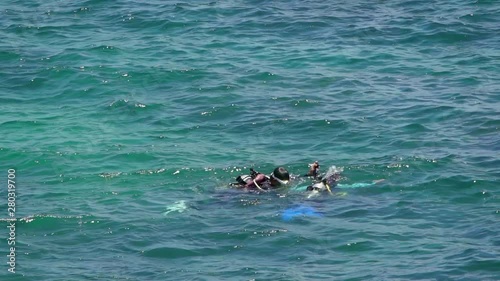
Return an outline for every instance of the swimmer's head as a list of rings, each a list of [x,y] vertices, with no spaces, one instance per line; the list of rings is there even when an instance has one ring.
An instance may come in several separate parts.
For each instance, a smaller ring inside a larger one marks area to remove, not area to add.
[[[288,184],[290,177],[289,173],[285,168],[281,167],[277,167],[273,172],[270,177],[271,183],[273,186],[277,186],[284,185]]]

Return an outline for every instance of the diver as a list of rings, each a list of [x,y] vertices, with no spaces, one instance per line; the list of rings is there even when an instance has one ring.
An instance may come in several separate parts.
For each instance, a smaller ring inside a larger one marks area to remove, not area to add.
[[[232,183],[231,185],[236,187],[243,188],[252,189],[262,191],[267,190],[274,189],[285,186],[289,183],[290,179],[290,174],[285,168],[281,167],[276,167],[272,173],[268,176],[262,173],[257,172],[252,168],[250,169],[251,173],[250,175],[241,175],[236,178],[237,183]]]
[[[317,193],[324,192],[332,193],[332,188],[336,187],[341,189],[352,188],[366,187],[381,183],[385,180],[383,179],[374,180],[370,183],[361,183],[345,184],[337,183],[341,178],[342,169],[338,169],[334,166],[329,167],[326,173],[320,176],[319,169],[319,164],[316,160],[313,164],[309,164],[309,172],[305,176],[313,178],[313,184],[306,187],[306,191],[313,193]]]
[[[309,172],[304,176],[312,177],[315,182],[311,185],[307,186],[306,191],[313,191],[320,192],[327,191],[330,193],[332,193],[331,189],[337,185],[337,182],[340,178],[340,172],[338,171],[329,169],[329,170],[325,175],[321,175],[319,170],[320,166],[317,160],[315,162],[309,165]]]

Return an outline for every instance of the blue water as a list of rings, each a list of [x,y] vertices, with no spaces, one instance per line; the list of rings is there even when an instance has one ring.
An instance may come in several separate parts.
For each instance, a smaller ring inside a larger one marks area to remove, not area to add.
[[[0,234],[0,280],[500,280],[499,189],[500,167],[500,5],[495,1],[309,1],[231,1],[227,2],[117,1],[90,0],[72,3],[34,0],[5,2],[0,11],[0,192],[2,227]],[[260,194],[227,188],[227,184],[252,167],[267,174],[280,164],[296,175],[306,173],[308,164],[318,159],[324,169],[332,164],[344,169],[340,183],[351,188],[336,188],[331,195],[310,197],[293,187],[310,184],[302,178],[289,188]],[[8,272],[8,239],[7,185],[8,169],[16,169],[16,274]],[[283,211],[303,203],[322,215],[282,220]],[[370,186],[358,185],[385,178],[384,182]]]

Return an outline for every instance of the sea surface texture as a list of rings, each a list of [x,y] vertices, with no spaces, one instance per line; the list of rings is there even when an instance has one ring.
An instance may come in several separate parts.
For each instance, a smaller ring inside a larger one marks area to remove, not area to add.
[[[224,1],[26,1],[14,0],[3,3],[0,12],[0,280],[392,280],[500,280],[500,2],[491,0],[437,1],[315,1],[266,1],[246,0]],[[297,178],[288,189],[259,193],[228,188],[236,176],[249,173],[249,167],[268,174],[279,165],[296,175],[304,174],[314,160],[320,161],[322,173],[331,165],[343,170],[341,186],[333,189],[333,195],[310,196],[298,187],[310,184],[310,179]],[[15,215],[8,216],[8,169],[15,169]],[[9,225],[15,217],[15,273],[9,272]],[[302,214],[290,216],[290,210],[308,210]],[[378,178],[386,181],[370,186]]]

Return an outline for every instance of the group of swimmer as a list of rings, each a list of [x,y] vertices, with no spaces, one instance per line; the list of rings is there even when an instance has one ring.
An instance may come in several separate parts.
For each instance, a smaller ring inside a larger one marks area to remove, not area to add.
[[[231,184],[233,187],[242,188],[250,190],[263,191],[280,188],[288,185],[291,179],[290,174],[284,167],[276,167],[270,175],[266,175],[262,173],[257,172],[251,168],[250,171],[251,171],[250,175],[241,175],[236,178],[236,182]],[[321,176],[319,171],[320,167],[318,160],[309,165],[309,171],[301,177],[308,177],[312,179],[313,183],[307,187],[307,191],[327,192],[332,193],[331,189],[337,185],[337,182],[340,178],[340,172],[328,173]]]

